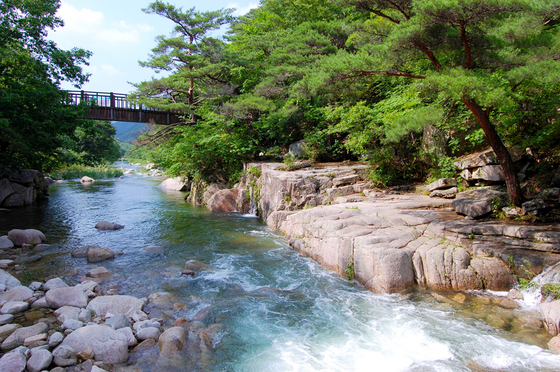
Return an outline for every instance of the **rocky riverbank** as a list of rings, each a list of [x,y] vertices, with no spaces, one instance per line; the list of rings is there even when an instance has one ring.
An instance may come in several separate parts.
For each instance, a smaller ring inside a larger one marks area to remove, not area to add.
[[[120,287],[112,282],[113,274],[102,266],[92,267],[73,284],[58,277],[33,282],[25,287],[11,272],[18,276],[21,268],[11,259],[2,259],[0,263],[4,269],[0,269],[0,356],[0,372],[37,372],[47,370],[58,372],[68,371],[141,371],[134,364],[139,363],[151,365],[156,370],[180,371],[186,366],[195,370],[209,370],[213,340],[221,329],[219,324],[203,324],[209,308],[204,308],[190,319],[172,315],[188,306],[168,292],[156,292],[144,298],[118,294]],[[39,230],[11,230],[8,235],[2,237],[2,256],[23,258],[30,257],[33,250],[40,251],[45,244],[46,238]],[[92,246],[72,250],[72,257],[84,257],[90,263],[113,259],[116,254],[109,249]],[[207,265],[191,260],[184,265],[188,275],[194,276],[201,270],[213,269]],[[146,254],[158,253],[164,248],[152,246],[145,248]],[[106,229],[108,223],[98,224],[97,229]],[[71,272],[73,278],[77,273]]]

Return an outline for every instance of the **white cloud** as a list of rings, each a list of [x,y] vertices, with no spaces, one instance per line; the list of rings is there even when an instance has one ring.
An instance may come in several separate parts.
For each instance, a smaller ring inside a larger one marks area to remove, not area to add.
[[[123,75],[123,73],[115,67],[109,64],[102,64],[101,67],[102,73],[106,74],[115,75]]]
[[[236,10],[233,14],[236,16],[240,16],[245,14],[249,12],[252,9],[258,8],[259,4],[257,3],[249,3],[249,5],[245,7],[241,8],[239,8],[239,4],[237,3],[229,3],[226,8],[235,8]]]

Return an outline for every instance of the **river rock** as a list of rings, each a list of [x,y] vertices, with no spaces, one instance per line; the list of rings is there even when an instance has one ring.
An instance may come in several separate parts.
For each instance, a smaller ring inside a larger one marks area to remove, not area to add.
[[[7,325],[0,326],[0,343],[4,341],[7,338],[16,330],[22,327],[18,324],[5,324]]]
[[[131,347],[136,346],[138,343],[133,333],[132,328],[128,327],[125,327],[117,329],[117,332],[119,332],[123,334],[126,338],[128,343],[128,346]]]
[[[61,327],[62,330],[66,330],[70,329],[71,330],[75,330],[84,326],[84,325],[81,321],[73,319],[69,319],[65,320]]]
[[[125,227],[122,225],[110,222],[104,221],[97,223],[95,226],[96,229],[101,230],[117,230],[122,229]]]
[[[1,307],[0,312],[2,314],[16,314],[24,311],[28,309],[29,305],[29,303],[22,301],[11,301],[6,303]]]
[[[100,266],[93,269],[92,269],[86,273],[86,277],[95,278],[104,278],[112,276],[113,274],[104,267]]]
[[[10,249],[14,247],[14,243],[9,239],[7,235],[3,235],[5,236],[0,236],[0,249]]]
[[[162,254],[165,252],[165,248],[160,246],[155,246],[151,245],[144,248],[143,252],[146,254],[151,255],[155,255]]]
[[[62,306],[54,311],[54,313],[57,317],[57,319],[60,323],[64,323],[67,319],[71,319],[78,320],[80,311],[80,308],[79,308],[72,306]]]
[[[207,205],[207,209],[214,213],[218,213],[235,212],[237,209],[237,201],[239,197],[239,191],[235,189],[225,189],[217,192],[208,200]]]
[[[128,359],[128,341],[123,333],[116,331],[109,327],[98,325],[89,325],[76,330],[66,337],[62,343],[55,351],[62,347],[70,347],[76,354],[85,350],[90,346],[94,352],[94,360],[117,364],[126,362]]]
[[[49,328],[47,324],[41,322],[31,326],[27,327],[19,328],[12,333],[2,342],[1,347],[2,350],[10,350],[22,345],[27,338],[33,336],[43,333],[47,332]]]
[[[8,238],[13,242],[15,246],[20,247],[24,244],[28,244],[35,245],[43,243],[46,241],[45,235],[41,232],[37,230],[33,229],[19,230],[21,229],[15,229],[8,232]]]
[[[557,354],[560,354],[560,335],[552,338],[548,343],[548,349]]]
[[[182,350],[188,335],[188,333],[186,329],[182,327],[172,327],[163,332],[159,338],[158,342],[158,346],[160,351],[160,355],[167,357],[175,357]]]
[[[57,288],[65,288],[69,287],[62,279],[57,277],[49,280],[45,283],[43,285],[43,289],[46,291]]]
[[[26,367],[26,357],[21,353],[17,351],[13,351],[4,355],[0,359],[0,371],[5,372],[23,372]]]
[[[55,288],[48,291],[45,296],[48,304],[51,308],[57,309],[64,306],[71,306],[79,308],[87,306],[87,297],[84,293],[81,287],[77,286],[75,287],[59,288]]]
[[[87,261],[92,263],[99,262],[109,259],[113,259],[115,257],[115,253],[111,250],[108,248],[90,248],[87,253]]]
[[[457,183],[455,179],[453,178],[442,178],[428,185],[427,188],[428,191],[431,192],[435,190],[447,189],[452,187],[456,187]]]
[[[39,372],[47,369],[51,363],[53,359],[51,352],[45,349],[33,349],[31,352],[31,356],[27,362],[27,368],[29,372]]]
[[[538,211],[546,208],[546,206],[545,202],[541,199],[533,199],[522,204],[522,208],[521,213],[523,215],[535,215],[539,212]]]
[[[24,301],[28,300],[33,297],[33,292],[30,288],[23,286],[17,286],[0,295],[0,302],[5,301]]]
[[[136,333],[136,338],[139,340],[153,339],[157,341],[161,333],[159,329],[160,328],[152,327],[146,327],[139,329]]]
[[[57,346],[63,341],[64,337],[62,333],[58,332],[54,332],[48,339],[48,344],[50,348],[53,348]]]
[[[67,345],[60,345],[52,352],[53,358],[53,362],[58,366],[64,367],[73,365],[77,363],[77,353],[71,346]]]
[[[145,302],[141,299],[136,298],[128,295],[115,295],[111,296],[103,296],[94,298],[87,306],[87,310],[92,310],[96,316],[106,316],[107,313],[116,314],[123,314],[130,318],[137,311],[141,311]]]
[[[559,335],[560,323],[560,300],[540,304],[540,310],[543,317],[543,321],[546,329],[550,334],[555,335]]]
[[[80,181],[83,184],[87,184],[95,182],[95,179],[92,178],[88,176],[83,176]]]
[[[169,178],[163,181],[158,187],[164,190],[179,191],[188,191],[189,186],[188,182],[189,181],[184,179],[181,177],[177,177],[173,178]]]
[[[20,281],[16,278],[7,272],[2,269],[0,269],[0,287],[1,285],[5,286],[5,290],[9,290],[13,288],[21,285]]]
[[[130,327],[129,318],[128,320],[127,316],[121,313],[122,314],[117,314],[107,319],[106,318],[105,324],[108,325],[112,326],[115,330],[117,330],[121,328]]]
[[[215,269],[215,268],[209,265],[199,261],[195,260],[187,260],[184,266],[185,271],[186,270],[191,270],[196,272],[200,271],[209,270]]]
[[[0,326],[5,325],[11,323],[14,318],[15,317],[11,314],[4,314],[0,315]]]

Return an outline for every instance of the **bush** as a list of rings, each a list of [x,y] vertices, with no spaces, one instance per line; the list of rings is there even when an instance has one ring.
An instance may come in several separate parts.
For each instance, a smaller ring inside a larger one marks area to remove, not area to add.
[[[94,179],[113,178],[119,177],[123,175],[123,171],[121,168],[117,168],[111,167],[107,165],[89,166],[74,164],[75,165],[66,166],[50,174],[53,179],[62,179],[66,180],[80,178],[84,176],[90,177]]]

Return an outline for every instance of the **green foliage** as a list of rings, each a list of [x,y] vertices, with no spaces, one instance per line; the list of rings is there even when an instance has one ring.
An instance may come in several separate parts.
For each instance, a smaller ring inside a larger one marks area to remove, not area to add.
[[[65,180],[81,178],[84,176],[87,176],[97,180],[105,178],[115,178],[119,177],[123,175],[123,170],[120,168],[116,168],[106,165],[90,166],[78,164],[64,166],[48,175],[54,179],[63,179]]]
[[[62,21],[54,15],[60,3],[55,0],[44,1],[0,1],[0,91],[0,161],[2,166],[28,167],[42,170],[51,169],[60,164],[60,155],[58,150],[65,142],[67,136],[72,135],[82,116],[82,108],[64,106],[65,93],[59,89],[60,81],[67,81],[79,86],[87,81],[88,75],[83,73],[80,65],[87,63],[90,53],[80,49],[65,51],[58,48],[55,43],[46,39],[47,31],[62,26]]]
[[[355,275],[354,262],[349,262],[347,265],[345,272],[346,275],[348,280],[350,280],[354,279]]]

